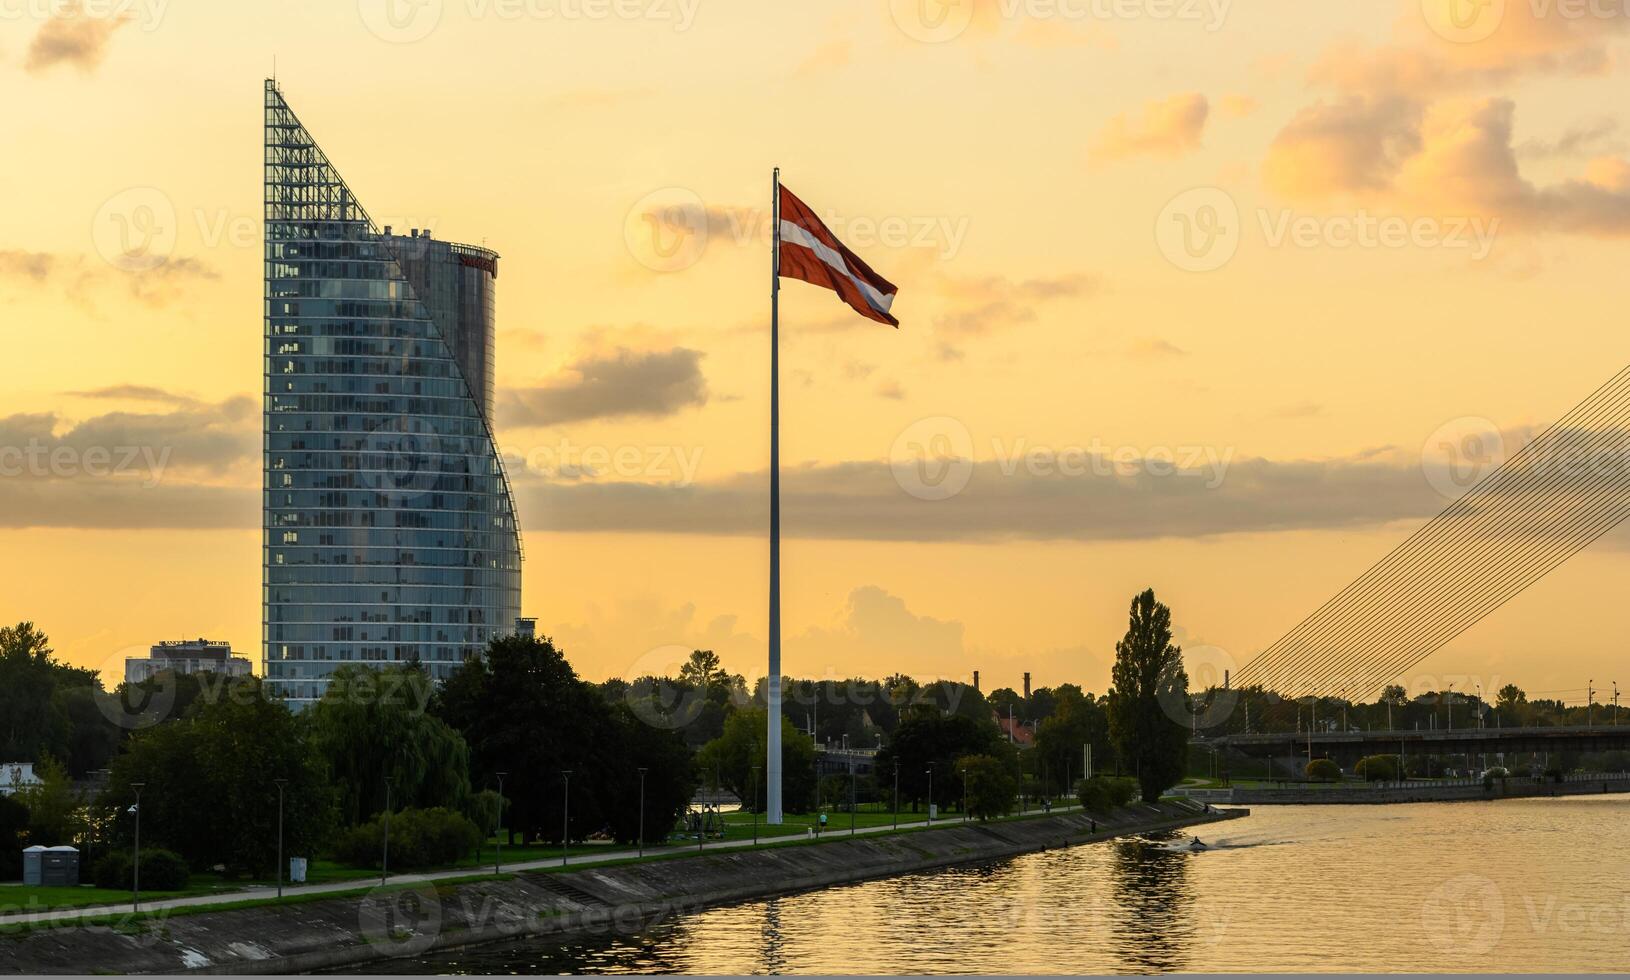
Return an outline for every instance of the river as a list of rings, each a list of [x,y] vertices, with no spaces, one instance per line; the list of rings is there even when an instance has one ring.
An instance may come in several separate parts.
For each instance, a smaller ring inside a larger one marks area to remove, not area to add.
[[[1259,807],[1246,819],[1197,830],[1214,849],[1199,853],[1177,852],[1187,835],[1122,840],[704,910],[650,925],[637,934],[535,939],[368,965],[380,973],[799,973],[860,974],[1343,971],[1616,971],[1625,969],[1630,928],[1630,795],[1382,806]]]

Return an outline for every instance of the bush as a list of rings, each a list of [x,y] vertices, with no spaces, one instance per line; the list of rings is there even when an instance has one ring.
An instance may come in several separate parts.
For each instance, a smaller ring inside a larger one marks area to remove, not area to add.
[[[463,815],[444,808],[406,809],[391,815],[389,830],[389,860],[391,867],[402,869],[428,868],[452,865],[473,853],[484,837],[475,824]],[[381,815],[377,815],[367,822],[342,833],[334,845],[334,857],[341,862],[355,867],[376,868],[380,866],[383,831]]]
[[[1376,755],[1363,758],[1355,765],[1354,774],[1367,781],[1393,780],[1398,778],[1398,764],[1396,756],[1384,755]]]
[[[1083,808],[1090,812],[1099,813],[1106,813],[1116,808],[1126,806],[1138,793],[1137,785],[1129,779],[1095,776],[1090,779],[1084,779],[1077,782],[1076,792]]]
[[[186,888],[190,879],[190,868],[182,857],[168,849],[143,849],[141,856],[141,888],[152,891],[177,891]],[[96,862],[92,870],[93,881],[100,888],[130,891],[134,886],[134,868],[131,854],[122,850],[108,853]]]
[[[1305,766],[1304,773],[1307,779],[1315,781],[1326,782],[1339,781],[1341,777],[1341,770],[1338,764],[1329,759],[1316,759],[1311,761]]]

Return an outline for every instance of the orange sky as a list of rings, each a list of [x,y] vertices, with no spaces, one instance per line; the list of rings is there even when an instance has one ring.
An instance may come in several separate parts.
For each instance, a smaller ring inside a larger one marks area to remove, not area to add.
[[[768,245],[763,233],[771,166],[899,291],[897,332],[852,315],[830,294],[793,282],[783,291],[786,669],[799,675],[985,675],[987,687],[1072,680],[1101,691],[1129,595],[1150,584],[1171,604],[1183,638],[1245,662],[1436,511],[1482,461],[1444,457],[1466,434],[1495,433],[1508,453],[1626,362],[1619,306],[1630,219],[1630,122],[1615,107],[1630,20],[1614,4],[1512,3],[1450,9],[1450,1],[905,0],[794,5],[727,0],[130,0],[0,0],[0,185],[10,189],[0,237],[0,289],[9,367],[0,400],[0,620],[35,619],[71,662],[100,667],[159,639],[208,634],[259,656],[260,81],[275,66],[287,97],[377,220],[500,251],[497,430],[516,479],[526,540],[525,605],[591,679],[666,667],[674,651],[707,644],[749,677],[763,670]],[[1564,695],[1612,676],[1624,644],[1573,608],[1613,600],[1630,582],[1620,531],[1421,665],[1409,686],[1518,684]],[[972,467],[916,467],[921,452],[971,457]]]

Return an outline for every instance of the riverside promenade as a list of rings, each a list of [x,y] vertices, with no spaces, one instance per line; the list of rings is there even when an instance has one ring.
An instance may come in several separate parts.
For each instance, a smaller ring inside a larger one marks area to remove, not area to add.
[[[0,928],[0,973],[287,973],[334,969],[361,962],[420,955],[430,950],[554,934],[635,931],[670,916],[707,907],[1075,845],[1231,819],[1249,811],[1219,810],[1188,801],[1165,801],[1159,804],[1132,804],[1101,816],[1072,811],[986,822],[937,821],[933,824],[826,836],[819,844],[800,838],[754,847],[736,842],[617,864],[609,853],[585,858],[582,866],[506,867],[506,874],[399,876],[360,895],[307,892],[294,904],[273,902],[222,909],[181,905],[117,923],[40,919],[34,924]]]

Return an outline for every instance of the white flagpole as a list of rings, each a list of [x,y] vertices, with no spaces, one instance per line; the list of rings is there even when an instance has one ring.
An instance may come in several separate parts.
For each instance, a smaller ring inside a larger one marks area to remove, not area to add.
[[[782,788],[782,764],[780,578],[779,421],[778,360],[778,304],[780,247],[779,170],[777,166],[772,175],[772,268],[770,362],[771,383],[770,434],[770,543],[767,701],[766,824],[779,825],[783,823]]]

